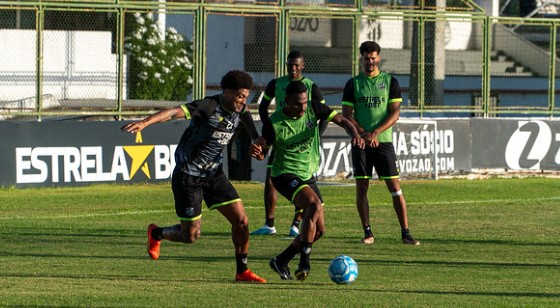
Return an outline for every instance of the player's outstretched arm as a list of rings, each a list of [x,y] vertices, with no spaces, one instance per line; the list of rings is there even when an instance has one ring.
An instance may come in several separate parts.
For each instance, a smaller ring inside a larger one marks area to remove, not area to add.
[[[365,148],[365,143],[363,139],[360,135],[357,129],[352,122],[340,114],[336,114],[331,120],[332,122],[345,129],[348,134],[352,137],[352,144],[359,147],[361,149]]]
[[[141,131],[145,128],[155,123],[161,123],[166,122],[170,120],[178,118],[185,117],[185,112],[180,106],[175,108],[163,110],[149,116],[142,120],[129,123],[121,127],[121,130],[132,133],[136,133]]]

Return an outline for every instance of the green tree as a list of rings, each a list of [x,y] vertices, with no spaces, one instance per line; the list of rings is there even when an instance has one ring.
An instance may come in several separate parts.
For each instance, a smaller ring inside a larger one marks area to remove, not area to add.
[[[192,42],[187,40],[173,28],[166,28],[163,38],[159,26],[152,13],[144,14],[136,13],[134,26],[130,35],[126,37],[125,49],[129,56],[128,95],[129,99],[184,101],[191,91],[193,82],[192,75]]]

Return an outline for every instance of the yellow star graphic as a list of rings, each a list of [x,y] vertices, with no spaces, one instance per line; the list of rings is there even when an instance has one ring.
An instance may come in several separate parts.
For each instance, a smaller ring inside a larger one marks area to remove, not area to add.
[[[154,148],[153,145],[140,146],[123,146],[123,148],[132,159],[132,163],[130,173],[130,178],[131,180],[140,168],[147,177],[151,179],[148,163],[145,161]],[[136,138],[136,143],[142,143],[142,138],[141,133],[137,133]]]

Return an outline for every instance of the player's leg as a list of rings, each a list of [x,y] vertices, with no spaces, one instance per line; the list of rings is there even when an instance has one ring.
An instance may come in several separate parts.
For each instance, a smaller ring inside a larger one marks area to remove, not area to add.
[[[292,279],[288,264],[301,250],[300,236],[297,236],[287,248],[279,254],[271,259],[269,263],[270,267],[277,273],[278,273],[281,279]],[[292,203],[294,203],[294,195],[300,190],[303,185],[308,186],[304,181],[292,174],[283,174],[279,176],[272,178],[273,183],[278,190],[279,193],[281,194]],[[295,204],[297,208],[302,209],[299,204]],[[297,185],[292,185],[293,183],[297,183]]]
[[[392,199],[393,206],[398,219],[400,225],[402,229],[408,229],[408,223],[407,210],[406,206],[405,199],[400,186],[400,182],[398,178],[389,178],[385,179],[385,183],[391,195]]]
[[[392,143],[381,143],[378,148],[375,166],[377,172],[380,178],[384,180],[390,194],[391,194],[393,206],[401,228],[401,236],[404,244],[419,245],[420,243],[411,236],[409,231],[407,210],[405,198],[400,185],[399,172],[397,165],[396,156],[393,145]]]
[[[200,237],[201,227],[201,213],[202,197],[203,193],[200,178],[190,176],[180,170],[180,168],[175,168],[172,178],[172,188],[174,196],[176,214],[182,223],[168,227],[159,227],[153,223],[148,226],[148,233],[147,250],[150,257],[155,260],[159,258],[161,242],[163,239],[176,242],[191,243],[195,242]]]
[[[401,227],[401,236],[404,244],[417,245],[421,243],[412,237],[409,231],[408,220],[407,208],[405,198],[402,192],[400,185],[400,180],[396,178],[385,179],[386,185],[391,195],[394,209]]]
[[[295,273],[296,278],[301,281],[305,280],[310,270],[310,255],[312,248],[312,244],[324,234],[324,223],[322,219],[324,217],[321,199],[310,186],[305,186],[295,195],[294,202],[305,211],[303,213],[302,226],[299,237],[300,243],[300,262]]]
[[[247,260],[249,244],[249,239],[248,218],[245,212],[242,202],[240,200],[227,205],[221,206],[216,209],[231,223],[231,236],[234,247],[236,259],[236,274],[235,281],[244,281],[251,282],[264,283],[267,281],[254,273],[247,267]]]
[[[303,210],[296,207],[295,206],[295,210],[294,215],[292,220],[292,224],[289,231],[289,236],[291,237],[295,237],[299,235],[299,230],[300,226],[303,216]]]
[[[221,206],[216,209],[230,222],[231,226],[231,236],[235,249],[235,255],[246,255],[248,252],[249,242],[248,219],[241,201],[237,201],[227,205]]]
[[[277,192],[272,182],[271,177],[271,168],[273,156],[273,150],[269,157],[265,182],[264,191],[265,222],[263,226],[256,230],[250,233],[253,235],[272,235],[276,234],[276,229],[274,223],[276,204],[277,206]]]
[[[228,221],[231,225],[231,236],[234,246],[234,250],[236,262],[236,274],[235,281],[241,281],[258,282],[262,283],[267,281],[253,273],[247,266],[247,261],[249,242],[249,222],[242,202],[237,191],[222,171],[215,175],[214,177],[208,178],[203,188],[204,192],[204,200],[210,210],[217,209]]]
[[[370,178],[356,178],[356,203],[357,209],[364,232],[364,238],[360,241],[365,244],[372,244],[374,241],[374,237],[373,233],[371,229],[370,218],[370,213],[368,195],[369,186]]]
[[[353,146],[352,149],[352,158],[355,182],[356,184],[356,205],[362,227],[364,231],[364,236],[361,240],[361,243],[368,244],[374,243],[374,237],[370,222],[370,213],[368,196],[369,184],[372,176],[373,164],[370,153],[371,149],[367,148],[366,150]]]

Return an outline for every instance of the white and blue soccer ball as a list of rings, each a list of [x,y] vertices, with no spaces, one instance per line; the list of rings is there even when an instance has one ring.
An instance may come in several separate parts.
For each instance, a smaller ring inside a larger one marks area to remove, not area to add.
[[[358,276],[358,268],[357,264],[354,259],[348,256],[344,255],[340,255],[332,260],[328,268],[328,274],[332,281],[338,284],[349,284],[353,282]]]

